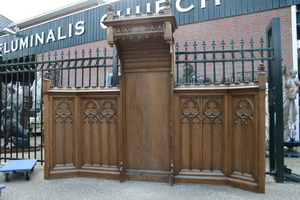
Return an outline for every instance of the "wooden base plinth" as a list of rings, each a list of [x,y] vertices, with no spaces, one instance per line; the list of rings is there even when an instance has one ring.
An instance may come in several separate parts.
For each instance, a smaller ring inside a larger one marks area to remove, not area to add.
[[[127,170],[126,173],[125,177],[127,180],[142,181],[158,182],[162,182],[171,183],[173,179],[171,178],[173,177],[170,171],[161,171],[143,170]]]

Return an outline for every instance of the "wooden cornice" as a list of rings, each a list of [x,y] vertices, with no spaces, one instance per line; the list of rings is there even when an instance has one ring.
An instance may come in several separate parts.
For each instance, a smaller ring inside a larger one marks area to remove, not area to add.
[[[107,15],[107,20],[103,23],[107,26],[108,34],[107,38],[109,46],[112,46],[117,40],[121,41],[129,39],[138,38],[136,39],[163,36],[166,42],[173,41],[173,35],[174,31],[178,28],[177,25],[175,16],[171,14],[169,6],[167,7],[159,13],[152,13],[131,15],[119,16],[113,14],[113,9],[109,7],[109,11]]]

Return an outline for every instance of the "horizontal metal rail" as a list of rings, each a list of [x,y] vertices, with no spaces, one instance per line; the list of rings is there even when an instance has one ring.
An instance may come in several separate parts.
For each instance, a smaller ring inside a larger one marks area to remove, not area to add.
[[[222,59],[206,60],[179,60],[175,62],[178,63],[200,63],[217,62],[228,62],[245,61],[258,61],[267,60],[271,60],[275,59],[272,57],[268,57],[270,58],[255,58],[239,59]]]

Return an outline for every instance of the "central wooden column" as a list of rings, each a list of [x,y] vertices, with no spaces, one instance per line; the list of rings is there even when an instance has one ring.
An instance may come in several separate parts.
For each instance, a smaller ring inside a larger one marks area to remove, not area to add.
[[[123,110],[124,152],[123,163],[124,168],[123,173],[127,179],[137,180],[162,181],[170,181],[172,177],[171,132],[172,134],[171,119],[172,94],[173,92],[172,84],[173,38],[173,31],[177,28],[174,16],[170,14],[170,9],[168,5],[160,14],[153,14],[118,17],[113,15],[111,8],[105,23],[108,28],[108,43],[111,45],[115,44],[121,63],[121,72],[122,76],[121,85],[121,90],[123,106]]]

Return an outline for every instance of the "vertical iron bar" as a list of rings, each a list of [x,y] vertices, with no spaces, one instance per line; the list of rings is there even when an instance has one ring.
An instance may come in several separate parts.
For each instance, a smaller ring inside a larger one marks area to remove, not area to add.
[[[71,64],[69,63],[71,63],[70,58],[70,49],[69,49],[67,54],[69,62],[68,63],[68,67],[67,65],[68,69],[68,73],[67,84],[68,88],[70,85],[70,69],[69,68]]]
[[[176,53],[177,51],[176,58],[176,82],[178,85],[179,81],[179,62],[178,64],[179,58],[178,52],[179,50],[179,44],[177,40],[175,47],[176,47]]]
[[[251,51],[251,57],[253,60],[254,56],[253,45],[254,44],[253,37],[251,37],[250,41],[250,45],[252,50]],[[252,78],[251,77],[252,81],[253,83],[254,81],[254,60],[251,61],[252,70],[252,74],[251,72]]]
[[[4,115],[6,116],[7,113],[8,95],[8,75],[9,74],[5,73],[5,106],[4,110],[5,108]],[[8,130],[7,129],[7,117],[6,117],[5,118],[4,127],[4,131]],[[7,152],[6,150],[6,146],[4,146],[4,150],[5,160],[6,163],[6,156]],[[7,137],[4,138],[4,142],[6,145],[7,141]],[[8,64],[8,61],[6,61],[6,64]],[[8,68],[6,65],[6,69]]]
[[[265,58],[264,57],[264,51],[262,50],[264,47],[264,40],[262,36],[261,36],[260,40],[261,48],[261,52],[260,50],[261,54],[261,58]],[[264,60],[262,59],[261,62],[264,63]]]
[[[74,65],[75,69],[74,76],[75,76],[74,81],[74,87],[77,87],[77,65],[78,59],[77,61],[78,55],[78,53],[77,48],[74,53],[75,57],[75,60]]]
[[[82,52],[82,61],[80,66],[82,70],[81,69],[82,73],[82,82],[81,87],[84,87],[84,62],[85,52],[83,48],[81,54]]]
[[[206,42],[204,39],[202,44],[204,53],[203,54],[203,60],[206,61],[206,51],[205,53],[206,49]],[[208,82],[207,81],[206,65],[206,62],[204,62],[204,83]]]
[[[235,78],[235,63],[233,60],[232,62],[232,80],[230,80],[234,83],[236,81]],[[231,44],[231,49],[233,50],[234,49],[234,45],[235,43],[233,37],[231,40],[230,46]],[[235,59],[234,51],[232,51],[231,54],[232,61],[234,58]]]
[[[16,94],[17,92],[16,97],[17,97],[16,100],[16,108],[17,112],[16,117],[16,124],[18,125],[20,123],[19,119],[19,115],[21,118],[21,112],[19,112],[19,97],[20,99],[19,95],[20,97],[19,92],[19,73],[16,73]],[[16,158],[18,158],[18,144],[19,146],[18,141],[19,137],[17,134],[16,139]],[[24,125],[22,130],[23,136],[24,134]],[[20,64],[20,60],[19,58],[19,62]]]
[[[14,108],[15,110],[14,106],[13,89],[14,91],[13,84],[14,77],[13,75],[15,74],[11,73],[10,76],[11,91],[10,96],[11,99],[10,100],[11,111],[10,112],[10,131],[9,129],[10,133],[10,141],[12,141],[12,136],[13,124],[12,122],[14,114]],[[10,160],[12,157],[12,142],[10,142]],[[14,63],[14,59],[13,58],[12,63]],[[12,66],[11,68],[13,69],[14,67]],[[15,114],[18,115],[18,113]]]
[[[226,81],[226,74],[225,67],[225,63],[223,60],[222,64],[223,68],[223,83],[227,82]],[[222,39],[221,44],[223,52],[222,53],[222,59],[225,60],[225,55],[224,51],[225,47],[225,43],[224,39]]]
[[[216,62],[213,62],[213,73],[214,85],[216,82]],[[213,60],[217,59],[216,58],[215,52],[215,48],[216,44],[214,38],[212,42],[213,52]]]
[[[40,96],[41,100],[40,98],[40,104],[39,106],[41,114],[40,129],[41,129],[40,146],[40,151],[43,152],[43,125],[44,121],[43,116],[43,91],[41,90]],[[42,56],[42,61],[41,66],[39,69],[37,64],[37,67],[39,71],[40,69],[41,77],[41,88],[43,88],[44,72],[43,70],[44,66],[43,60],[44,62],[43,53]],[[43,160],[43,153],[41,153],[40,156],[40,160]],[[68,58],[70,58],[70,54],[69,52],[71,51],[68,51]],[[69,69],[68,71],[68,78],[69,76]],[[68,81],[68,87],[69,85],[69,79]],[[70,65],[70,62],[67,64]],[[30,82],[29,83],[30,85]],[[30,111],[29,112],[30,114]]]
[[[96,63],[96,67],[97,65],[96,70],[96,84],[97,88],[99,85],[99,47],[97,47],[96,52],[96,58],[97,56]]]
[[[195,39],[194,43],[193,47],[194,45],[194,52],[195,50],[194,57],[195,62],[194,65],[194,70],[195,72],[194,74],[195,78],[194,76],[195,82],[196,83],[198,83],[198,79],[197,64],[197,52],[196,54],[197,48],[197,42]]]
[[[269,162],[270,171],[276,171],[276,138],[275,133],[276,135],[275,118],[275,99],[271,98],[274,94],[274,87],[275,89],[274,82],[274,72],[273,61],[268,61],[268,68],[269,66],[268,73],[268,82],[269,92],[268,96],[269,96],[268,100],[269,100],[268,104],[269,110],[269,153],[270,157]],[[270,27],[270,29],[267,33],[267,43],[268,47],[273,47],[272,31],[272,27]],[[268,51],[268,57],[274,57],[274,48],[272,51]],[[271,24],[272,26],[272,21]]]
[[[89,52],[89,62],[88,66],[89,70],[89,87],[91,87],[91,71],[92,65],[91,67],[92,63],[91,60],[92,62],[92,50],[90,47]]]
[[[106,65],[107,53],[107,49],[105,46],[104,51],[104,59],[103,63],[104,67],[104,86],[108,86],[107,83],[106,76],[107,70]]]
[[[187,71],[188,67],[188,63],[186,61],[185,64],[185,77],[186,79],[185,84],[189,83],[188,82],[188,78],[187,74],[188,70]],[[187,41],[185,41],[185,46],[184,44],[185,50],[185,61],[189,60],[188,59],[187,49],[188,45]]]
[[[60,69],[59,69],[61,73],[60,74],[60,86],[63,86],[63,70],[64,72],[63,68],[64,60],[63,62],[64,58],[64,53],[62,50],[61,55],[61,61],[62,59],[61,63],[60,67],[61,65]]]
[[[34,137],[34,141],[35,155],[35,159],[36,157],[36,141],[37,131],[36,133],[37,129],[37,86],[38,82],[37,84],[38,73],[39,72],[35,71],[35,75],[34,88],[35,92],[34,90],[34,100],[35,98],[34,107],[34,133],[33,131]]]
[[[275,111],[276,115],[275,117],[276,121],[275,126],[276,126],[275,130],[276,142],[276,182],[280,183],[284,182],[284,139],[283,134],[284,130],[283,125],[284,120],[283,119],[283,110],[282,77],[282,61],[281,46],[280,23],[280,18],[272,18],[272,34],[274,53],[274,59],[273,64],[274,69],[273,73],[275,90],[274,88],[275,100]]]
[[[24,128],[24,125],[26,125],[28,124],[24,122],[26,122],[25,117],[24,115],[22,119],[23,123],[22,122]],[[25,156],[25,152],[23,148],[22,150],[22,158],[23,160]],[[25,72],[22,73],[23,83],[25,80]],[[24,110],[25,103],[24,105],[24,94],[23,96],[23,101],[22,106]],[[24,83],[22,88],[23,90],[23,95],[25,90],[25,85]],[[24,58],[24,65],[25,63],[25,56]],[[30,89],[29,91],[29,98],[30,96]],[[28,100],[28,104],[29,106],[29,102]],[[30,84],[29,85],[30,87]]]
[[[44,145],[43,140],[44,142],[43,137],[44,134],[43,133],[44,127],[43,129],[44,124],[44,120],[43,115],[44,117],[43,111],[44,111],[43,107],[44,103],[43,95],[43,91],[41,88],[40,92],[40,102],[39,106],[41,115],[40,126],[41,133],[40,136],[40,151],[43,152],[43,143]],[[42,70],[43,68],[43,64],[42,64],[40,69],[37,69],[42,71],[40,71],[41,75],[41,87],[42,89],[43,87],[44,75],[44,71]],[[43,154],[40,155],[40,160],[43,160]],[[69,50],[68,52],[68,58],[70,57]],[[70,62],[68,62],[68,67],[70,64]],[[68,85],[69,87],[69,84]]]
[[[57,69],[56,71],[57,65],[57,61],[56,63],[57,59],[57,52],[55,52],[54,55],[54,62],[55,60],[54,65],[54,69],[55,67],[54,74],[54,86],[57,87],[58,85],[57,80],[56,76],[57,78]]]
[[[28,73],[29,87],[29,96],[31,97],[32,96],[31,92],[30,88],[31,90],[31,69]],[[30,107],[28,111],[29,112],[27,116],[27,120],[25,121],[30,122]],[[28,152],[28,158],[29,160],[31,156],[30,153],[30,149]],[[33,62],[34,60],[33,61],[34,56],[33,54],[30,61]],[[23,138],[23,142],[24,144],[24,140]]]
[[[245,80],[245,76],[244,72],[245,74],[244,67],[245,67],[244,64],[244,49],[243,51],[244,47],[244,38],[242,37],[240,42],[241,46],[241,50],[242,48],[241,52],[242,66],[242,81],[240,82],[244,82]]]

